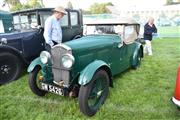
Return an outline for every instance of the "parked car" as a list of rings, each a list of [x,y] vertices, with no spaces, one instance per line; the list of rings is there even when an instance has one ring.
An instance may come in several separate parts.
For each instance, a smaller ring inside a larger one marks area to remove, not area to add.
[[[0,84],[3,84],[13,80],[17,78],[21,72],[21,70],[24,65],[28,65],[34,58],[38,57],[41,51],[45,49],[45,41],[43,35],[43,29],[44,23],[47,17],[49,17],[52,13],[52,8],[43,8],[39,9],[33,9],[20,11],[12,13],[13,16],[14,30],[13,32],[0,35]],[[63,42],[71,40],[79,37],[83,35],[82,14],[81,10],[78,10],[66,9],[67,13],[62,19],[61,23],[63,35],[63,39],[62,40]]]
[[[179,65],[177,73],[176,86],[175,87],[174,96],[172,97],[172,101],[178,108],[180,111],[180,65]]]
[[[33,93],[39,96],[43,96],[49,92],[51,92],[63,96],[78,97],[79,106],[82,113],[88,116],[93,116],[97,112],[100,107],[105,101],[109,93],[109,86],[113,86],[113,82],[112,78],[113,76],[122,72],[129,68],[135,68],[139,67],[141,60],[143,56],[143,47],[140,43],[135,41],[137,38],[139,31],[139,24],[133,21],[125,19],[118,20],[110,20],[101,22],[95,21],[95,23],[86,23],[84,28],[84,32],[85,36],[77,39],[59,44],[53,47],[50,53],[46,51],[42,51],[39,57],[32,61],[28,68],[29,76],[29,85]]]
[[[13,25],[12,26],[13,18],[12,16],[9,12],[0,10],[0,34],[3,33],[7,33],[11,32]]]
[[[172,22],[171,24],[172,21],[166,18],[160,18],[157,23],[159,27],[160,26],[171,26]]]
[[[180,16],[177,16],[172,19],[174,23],[176,26],[180,26]]]

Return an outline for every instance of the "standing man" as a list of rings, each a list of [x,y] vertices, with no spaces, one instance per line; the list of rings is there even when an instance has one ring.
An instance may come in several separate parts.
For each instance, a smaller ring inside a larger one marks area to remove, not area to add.
[[[53,46],[57,44],[62,42],[62,31],[61,27],[60,20],[66,13],[65,9],[62,7],[60,6],[53,9],[53,15],[47,18],[45,22],[44,33],[44,35],[43,33],[45,39],[46,45],[46,50],[49,51],[50,51]]]
[[[151,43],[153,35],[157,33],[157,29],[155,25],[154,24],[154,20],[151,16],[146,24],[145,23],[144,30],[144,41],[145,39],[144,53],[147,53],[149,55],[153,55],[152,52],[152,47]]]

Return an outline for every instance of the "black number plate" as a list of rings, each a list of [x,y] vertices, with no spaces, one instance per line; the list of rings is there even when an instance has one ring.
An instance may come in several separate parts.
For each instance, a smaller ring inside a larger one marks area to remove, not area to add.
[[[55,86],[43,83],[41,83],[42,88],[43,90],[51,92],[59,95],[64,96],[64,94],[63,89],[59,88]]]

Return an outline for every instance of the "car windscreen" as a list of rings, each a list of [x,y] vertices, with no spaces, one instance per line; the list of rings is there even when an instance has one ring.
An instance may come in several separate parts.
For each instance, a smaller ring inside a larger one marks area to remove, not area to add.
[[[46,12],[43,11],[41,12],[39,12],[41,24],[42,27],[44,27],[45,21],[48,17],[52,15],[52,12],[48,11],[50,12],[44,11]]]
[[[37,20],[37,18],[36,13],[26,13],[22,14],[18,14],[13,16],[14,29],[17,30],[25,30],[33,28],[33,27],[38,25]]]
[[[126,44],[130,44],[131,43],[135,40],[136,40],[138,36],[138,32],[137,25],[125,25],[121,24],[123,25],[85,25],[84,28],[84,32],[83,30],[84,35],[99,34],[114,34],[119,35]]]
[[[88,26],[90,25],[85,25],[84,28],[84,35],[97,34],[119,34],[119,35],[123,34],[123,25],[92,25]]]
[[[52,15],[52,12],[46,12],[48,11],[44,12],[39,12],[41,24],[42,27],[44,27],[45,22],[48,17]],[[68,15],[67,14],[65,15],[61,18],[61,25],[62,27],[67,26],[68,26]]]

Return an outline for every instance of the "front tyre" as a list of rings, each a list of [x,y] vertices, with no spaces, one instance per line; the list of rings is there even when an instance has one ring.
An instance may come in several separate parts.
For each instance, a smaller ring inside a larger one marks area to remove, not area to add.
[[[1,53],[0,54],[0,84],[4,84],[14,80],[18,78],[21,72],[22,68],[22,63],[19,58],[15,55],[11,53],[7,52],[3,52]]]
[[[42,76],[41,71],[41,67],[40,66],[36,66],[33,71],[29,74],[29,84],[30,88],[34,94],[38,95],[39,96],[45,96],[45,95],[47,92],[41,89],[41,86],[39,78]]]
[[[84,86],[81,86],[80,88],[78,100],[81,112],[88,116],[93,116],[97,112],[100,107],[105,101],[108,95],[109,91],[109,77],[106,71],[102,70],[98,70],[94,75],[91,81],[91,82]]]

